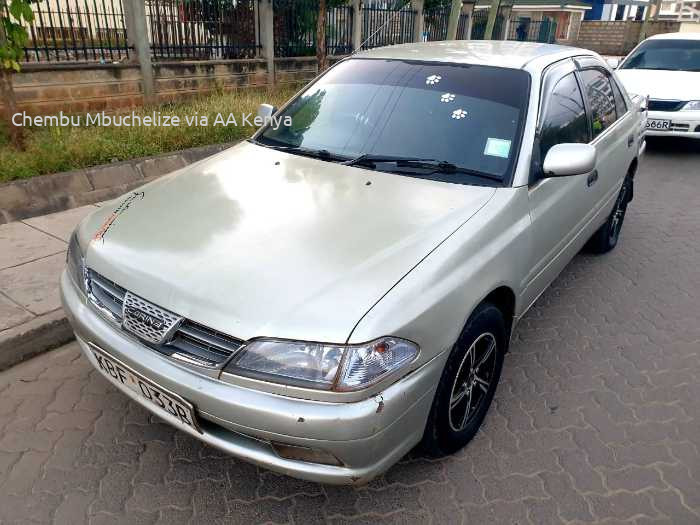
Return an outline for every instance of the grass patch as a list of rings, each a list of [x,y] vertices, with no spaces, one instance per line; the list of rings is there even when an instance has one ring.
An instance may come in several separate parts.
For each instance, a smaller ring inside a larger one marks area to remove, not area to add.
[[[248,89],[227,93],[218,93],[180,103],[164,105],[154,108],[136,110],[135,114],[145,116],[157,111],[164,115],[179,116],[181,122],[178,127],[135,126],[131,127],[105,126],[85,126],[85,118],[81,119],[82,126],[76,127],[27,127],[26,151],[18,151],[8,143],[7,130],[0,125],[0,182],[65,171],[212,144],[229,142],[249,137],[254,131],[254,127],[241,125],[241,115],[251,113],[255,116],[259,103],[266,102],[280,106],[296,92],[299,86],[285,86],[272,89]],[[226,118],[230,112],[235,116],[239,126],[214,126],[215,117],[220,113]],[[188,126],[184,116],[208,116],[209,126]]]

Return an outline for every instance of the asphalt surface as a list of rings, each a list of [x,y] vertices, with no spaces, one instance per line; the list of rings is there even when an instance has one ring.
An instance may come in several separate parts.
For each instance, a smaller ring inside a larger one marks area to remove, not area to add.
[[[630,206],[618,250],[601,258],[583,253],[576,257],[520,324],[493,406],[479,435],[467,448],[450,458],[432,462],[412,453],[383,476],[361,489],[329,487],[281,476],[224,455],[154,419],[103,380],[80,355],[74,343],[0,373],[0,523],[114,523],[346,523],[640,523],[699,524],[700,515],[700,144],[653,143],[637,177],[635,200]]]

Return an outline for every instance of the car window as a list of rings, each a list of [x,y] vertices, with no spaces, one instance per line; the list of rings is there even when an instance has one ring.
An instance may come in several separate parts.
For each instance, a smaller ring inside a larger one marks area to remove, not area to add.
[[[512,172],[517,154],[530,88],[529,75],[526,71],[487,66],[377,59],[352,59],[340,63],[304,91],[275,117],[289,117],[293,125],[267,128],[257,139],[263,144],[323,150],[337,157],[351,159],[363,155],[410,157],[446,161],[465,170],[507,180]],[[458,172],[445,177],[451,182],[467,183],[463,174]],[[393,170],[397,166],[385,165]]]
[[[589,143],[589,127],[582,95],[577,81],[574,74],[570,73],[559,80],[550,95],[542,121],[540,136],[540,153],[542,162],[551,147],[557,144],[566,143]]]
[[[616,109],[615,100],[609,78],[610,77],[601,70],[591,69],[580,72],[591,111],[592,129],[594,139],[610,126],[616,121]]]
[[[700,71],[700,40],[693,40],[675,39],[671,40],[661,39],[652,39],[644,42],[628,56],[620,67],[624,69],[643,69],[685,71]]]
[[[627,112],[627,105],[621,90],[618,84],[612,76],[610,79],[615,100],[618,119]]]

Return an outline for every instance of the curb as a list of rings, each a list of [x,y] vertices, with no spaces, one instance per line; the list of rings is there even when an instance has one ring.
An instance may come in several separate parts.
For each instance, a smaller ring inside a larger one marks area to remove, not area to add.
[[[56,348],[73,340],[74,336],[73,331],[63,310],[61,309],[36,318],[28,322],[5,331],[0,338],[0,371],[5,370],[21,362],[29,359],[37,355]]]
[[[0,184],[0,224],[64,210],[113,198],[168,173],[231,147],[235,142],[207,146],[74,171],[36,177],[29,179]],[[0,372],[17,364],[74,340],[74,333],[62,308],[3,331],[0,335]]]
[[[57,212],[115,198],[158,177],[179,169],[230,147],[238,142],[216,144],[108,164],[66,172],[32,177],[0,184],[0,224]]]

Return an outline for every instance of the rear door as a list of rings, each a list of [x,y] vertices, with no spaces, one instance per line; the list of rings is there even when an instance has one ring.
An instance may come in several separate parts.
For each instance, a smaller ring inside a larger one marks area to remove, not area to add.
[[[592,142],[597,151],[597,179],[592,187],[595,197],[596,225],[602,224],[610,212],[632,158],[636,147],[635,131],[631,121],[634,117],[613,78],[601,62],[592,57],[578,62],[581,69],[579,74],[589,112],[591,116]]]

